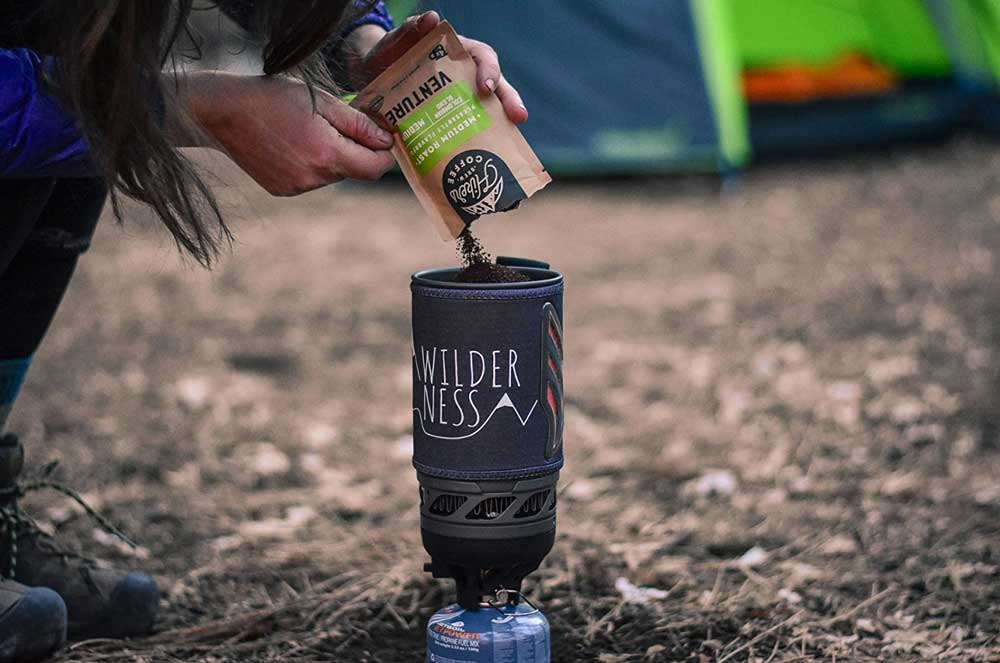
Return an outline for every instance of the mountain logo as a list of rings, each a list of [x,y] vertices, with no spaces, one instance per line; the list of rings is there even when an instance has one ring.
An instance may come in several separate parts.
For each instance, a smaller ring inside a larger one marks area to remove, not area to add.
[[[471,432],[465,435],[451,436],[438,435],[430,432],[426,428],[422,411],[418,408],[413,408],[420,423],[420,427],[424,434],[432,438],[444,440],[460,440],[472,438],[482,431],[489,423],[493,417],[499,410],[508,408],[512,409],[523,427],[525,427],[538,405],[538,400],[536,399],[526,414],[522,416],[519,410],[510,398],[509,393],[505,392],[488,416]]]

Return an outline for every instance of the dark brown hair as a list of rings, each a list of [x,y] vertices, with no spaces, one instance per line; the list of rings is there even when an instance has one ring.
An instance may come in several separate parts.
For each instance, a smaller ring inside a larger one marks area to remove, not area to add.
[[[113,210],[119,221],[122,217],[121,195],[149,204],[181,248],[208,267],[232,237],[212,193],[187,157],[176,149],[162,127],[164,110],[183,119],[185,114],[176,102],[176,87],[163,81],[160,71],[173,66],[172,48],[184,30],[195,0],[47,0],[34,15],[39,37],[56,62],[47,79],[55,91],[77,116],[96,163],[109,186]],[[368,9],[367,4],[345,0],[258,0],[254,2],[259,35],[264,42],[264,73],[291,73],[314,85],[332,88],[332,80],[318,53],[347,22]]]

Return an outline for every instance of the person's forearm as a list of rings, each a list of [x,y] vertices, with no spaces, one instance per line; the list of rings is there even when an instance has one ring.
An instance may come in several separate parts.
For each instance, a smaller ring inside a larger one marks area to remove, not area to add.
[[[167,105],[164,120],[164,129],[173,144],[177,147],[218,147],[206,131],[223,118],[221,112],[227,88],[239,74],[217,71],[199,71],[201,72],[165,73],[161,75],[168,78],[165,87],[176,91],[176,104]]]
[[[365,24],[352,31],[345,39],[345,44],[347,49],[362,56],[366,55],[388,32],[382,26],[370,24]]]
[[[388,33],[382,26],[371,24],[364,24],[347,34],[334,53],[335,63],[328,63],[332,72],[341,71],[345,73],[351,86],[359,90],[362,85],[366,56],[379,42]]]
[[[346,27],[334,49],[326,51],[327,61],[330,70],[340,82],[357,89],[362,87],[367,78],[364,74],[365,63],[368,55],[384,36],[395,26],[383,2],[378,2],[372,10]]]

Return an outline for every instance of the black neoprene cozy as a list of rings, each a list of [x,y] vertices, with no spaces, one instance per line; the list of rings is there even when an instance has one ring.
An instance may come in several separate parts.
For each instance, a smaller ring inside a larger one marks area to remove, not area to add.
[[[497,260],[529,276],[531,281],[500,284],[455,283],[456,269],[427,270],[412,276],[414,464],[420,485],[422,541],[432,560],[426,567],[434,576],[455,578],[459,604],[475,609],[483,596],[502,588],[519,590],[524,577],[536,569],[554,544],[556,517],[556,484],[562,463],[563,398],[562,277],[543,263],[502,257]]]

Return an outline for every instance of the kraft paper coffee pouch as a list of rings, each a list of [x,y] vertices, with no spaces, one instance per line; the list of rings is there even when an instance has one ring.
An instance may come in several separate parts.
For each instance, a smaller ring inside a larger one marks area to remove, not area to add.
[[[476,65],[449,24],[442,22],[360,92],[351,105],[367,113],[393,132],[395,140],[392,151],[411,188],[445,239],[455,239],[469,223],[483,215],[510,210],[545,186],[551,179],[518,129],[506,116],[497,95],[480,96],[476,83]]]

